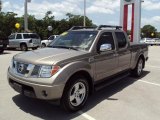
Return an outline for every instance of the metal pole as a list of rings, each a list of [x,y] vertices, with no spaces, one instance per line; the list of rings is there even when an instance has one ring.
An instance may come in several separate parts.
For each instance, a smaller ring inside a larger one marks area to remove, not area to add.
[[[24,31],[27,32],[28,30],[28,19],[27,8],[27,4],[28,0],[25,0],[24,7]]]
[[[84,0],[84,18],[83,25],[85,28],[86,24],[86,0]]]
[[[2,1],[0,0],[0,11],[1,13],[2,5]]]

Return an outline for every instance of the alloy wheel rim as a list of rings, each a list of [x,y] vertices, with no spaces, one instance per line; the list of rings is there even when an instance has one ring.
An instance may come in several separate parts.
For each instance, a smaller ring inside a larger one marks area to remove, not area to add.
[[[143,61],[141,59],[138,64],[138,72],[137,70],[138,74],[139,75],[140,75],[142,71],[143,67]]]
[[[22,49],[24,52],[26,49],[26,48],[23,44]]]
[[[78,105],[82,104],[82,102],[83,102],[86,95],[86,88],[84,84],[85,83],[79,82],[78,82],[75,84],[74,85],[71,90],[70,93],[70,97],[69,98],[71,105],[76,106],[80,106]]]

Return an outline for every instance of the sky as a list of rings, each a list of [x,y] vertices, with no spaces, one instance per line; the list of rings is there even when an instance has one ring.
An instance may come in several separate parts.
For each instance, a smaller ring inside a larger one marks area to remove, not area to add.
[[[56,21],[61,19],[66,18],[66,13],[70,13],[74,14],[83,15],[83,4],[84,0],[31,0],[31,1],[28,5],[28,14],[34,15],[37,19],[42,19],[47,11],[52,11],[52,13],[55,17]],[[120,17],[120,0],[86,0],[86,12],[87,16],[91,19],[94,24],[98,25],[102,24],[113,25],[119,25]],[[160,33],[160,0],[145,0],[142,4],[142,10],[141,25],[142,27],[147,24],[150,24],[156,27],[156,28]],[[26,0],[2,0],[3,5],[2,7],[2,11],[5,12],[14,12],[18,14],[18,16],[22,16],[24,13],[24,1]],[[129,19],[130,17],[131,16],[129,12]],[[129,23],[129,27],[130,29],[130,25]]]

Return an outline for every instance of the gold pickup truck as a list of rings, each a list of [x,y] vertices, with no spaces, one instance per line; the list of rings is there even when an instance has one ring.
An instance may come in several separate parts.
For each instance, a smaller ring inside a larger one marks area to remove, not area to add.
[[[121,28],[120,26],[114,26],[102,25],[96,28],[88,27],[73,27],[68,31],[63,33],[45,48],[41,49],[18,54],[13,57],[11,64],[8,70],[8,79],[10,86],[18,92],[26,96],[45,100],[49,101],[58,99],[64,108],[69,111],[76,111],[81,109],[85,104],[87,100],[89,95],[93,93],[94,91],[111,84],[123,78],[130,74],[134,76],[138,77],[142,75],[143,69],[148,58],[148,47],[146,44],[142,44],[130,45],[127,35]]]

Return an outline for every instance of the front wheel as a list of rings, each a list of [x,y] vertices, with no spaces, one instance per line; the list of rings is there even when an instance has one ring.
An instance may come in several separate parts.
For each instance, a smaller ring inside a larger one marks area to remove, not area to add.
[[[42,43],[41,47],[44,48],[46,47],[46,44],[44,43]]]
[[[89,93],[89,85],[86,79],[86,78],[78,76],[74,77],[69,81],[71,82],[67,83],[65,88],[64,91],[61,101],[61,103],[65,110],[72,112],[80,110],[85,104],[87,100]]]
[[[141,58],[140,57],[137,63],[136,68],[132,71],[132,75],[134,75],[136,77],[140,77],[141,76],[143,72],[144,60]]]

